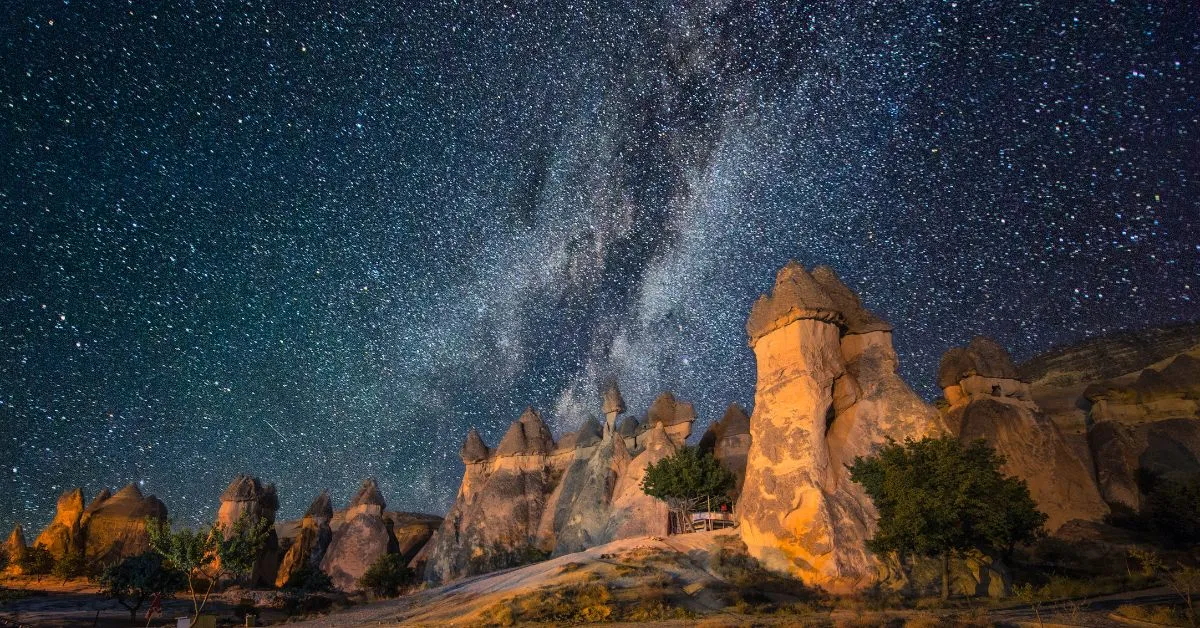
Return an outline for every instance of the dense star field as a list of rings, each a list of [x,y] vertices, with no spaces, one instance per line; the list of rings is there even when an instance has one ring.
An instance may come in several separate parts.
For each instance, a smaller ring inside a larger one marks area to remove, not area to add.
[[[279,483],[283,518],[296,516],[324,486],[342,507],[363,476],[378,476],[390,508],[442,512],[452,500],[462,471],[457,448],[471,425],[492,445],[530,403],[560,432],[599,411],[598,384],[615,376],[635,413],[666,388],[697,404],[701,429],[731,401],[753,403],[754,361],[743,328],[751,304],[787,260],[830,265],[894,326],[904,377],[930,399],[942,351],[981,332],[996,337],[1021,357],[1104,331],[1196,318],[1200,267],[1200,9],[1196,2],[728,2],[337,2],[156,4],[69,1],[6,2],[0,33],[0,523],[42,527],[62,490],[142,483],[183,523],[210,519],[223,486],[240,470]]]

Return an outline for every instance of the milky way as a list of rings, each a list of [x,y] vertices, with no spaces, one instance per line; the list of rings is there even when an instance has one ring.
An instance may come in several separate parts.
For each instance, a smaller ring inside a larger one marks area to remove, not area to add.
[[[830,265],[894,326],[904,377],[929,399],[940,352],[981,332],[997,338],[1020,357],[1104,331],[1195,318],[1200,255],[1200,6],[1193,2],[730,2],[422,2],[164,4],[9,1],[0,28],[0,524],[45,525],[61,490],[141,483],[186,524],[212,518],[220,490],[240,470],[279,483],[283,517],[297,516],[322,487],[343,504],[361,478],[378,476],[390,508],[444,512],[460,481],[459,443],[472,425],[493,445],[526,405],[540,407],[558,432],[599,410],[597,383],[615,376],[635,413],[667,388],[696,403],[701,429],[731,401],[752,405],[754,364],[743,327],[750,305],[786,260]]]

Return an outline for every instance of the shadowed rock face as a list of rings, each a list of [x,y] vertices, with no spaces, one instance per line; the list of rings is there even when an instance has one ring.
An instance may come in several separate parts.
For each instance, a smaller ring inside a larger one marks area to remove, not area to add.
[[[257,586],[269,586],[274,583],[279,569],[280,551],[278,538],[273,526],[279,505],[276,487],[272,484],[263,484],[258,478],[245,474],[238,474],[221,495],[221,502],[216,521],[224,530],[225,538],[230,538],[234,533],[234,524],[244,516],[252,525],[264,520],[269,528],[267,540],[256,559],[250,575],[251,582]]]
[[[144,496],[135,484],[131,484],[109,497],[103,491],[85,510],[86,523],[84,529],[85,555],[88,561],[97,564],[110,564],[127,557],[143,553],[149,549],[149,540],[145,525],[146,518],[167,519],[167,507],[153,495]]]
[[[489,457],[490,451],[475,428],[471,428],[463,445],[460,451],[460,456],[464,463],[472,463],[481,461]]]
[[[331,579],[335,587],[348,592],[360,590],[359,580],[373,562],[385,554],[396,552],[395,541],[392,535],[390,522],[382,516],[386,505],[375,480],[370,478],[363,482],[350,504],[346,514],[346,522],[335,531],[321,561],[321,568]]]
[[[1048,515],[1046,528],[1053,533],[1071,520],[1099,521],[1108,513],[1089,465],[1075,454],[1057,427],[1033,401],[1028,384],[1017,379],[1017,370],[1006,351],[997,342],[978,336],[966,348],[952,348],[943,356],[938,378],[949,404],[944,417],[950,430],[964,442],[984,439],[1006,458],[1003,472],[1025,480],[1038,507]]]
[[[274,583],[278,587],[283,587],[294,577],[305,569],[319,569],[325,553],[332,540],[333,533],[330,525],[333,517],[332,506],[328,491],[322,491],[309,507],[302,520],[299,533],[288,547],[281,560]]]
[[[936,410],[921,401],[895,373],[897,361],[886,324],[862,310],[861,304],[828,268],[817,273],[820,281],[797,264],[790,263],[779,271],[772,293],[758,298],[747,322],[747,332],[757,360],[757,380],[744,487],[738,505],[741,535],[751,554],[771,569],[791,573],[808,583],[834,591],[857,591],[878,581],[880,568],[864,546],[872,534],[878,517],[869,498],[849,479],[846,467],[855,456],[869,454],[890,439],[918,438],[944,430]]]
[[[81,524],[84,510],[82,489],[76,488],[63,493],[59,498],[56,505],[56,513],[54,519],[39,535],[35,541],[35,545],[39,545],[47,549],[58,560],[67,555],[83,551],[83,532]]]
[[[710,426],[700,441],[699,446],[702,452],[711,452],[724,468],[733,473],[736,479],[735,490],[740,493],[744,482],[747,458],[751,442],[749,418],[741,407],[736,404],[730,404],[722,418]]]

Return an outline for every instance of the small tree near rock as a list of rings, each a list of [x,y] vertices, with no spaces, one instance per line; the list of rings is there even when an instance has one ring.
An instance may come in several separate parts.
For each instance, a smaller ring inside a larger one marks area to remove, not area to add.
[[[219,524],[193,531],[188,529],[172,531],[170,521],[147,518],[146,523],[151,549],[162,556],[171,566],[185,574],[196,617],[200,615],[217,583],[223,578],[243,579],[249,574],[268,537],[269,527],[267,520],[244,514],[230,526],[230,534]],[[197,589],[201,581],[207,581],[203,594]]]
[[[61,578],[64,582],[70,579],[77,578],[87,575],[87,564],[81,552],[71,552],[66,554],[55,562],[52,572],[55,577]]]
[[[1023,480],[1005,476],[999,471],[1004,461],[983,439],[964,446],[953,436],[887,443],[873,456],[856,458],[850,469],[852,480],[862,485],[879,513],[878,529],[867,545],[876,554],[896,554],[904,566],[908,557],[919,556],[941,559],[942,598],[949,598],[950,558],[972,549],[988,554],[1009,556],[1016,545],[1034,540],[1041,532],[1047,515],[1038,511]]]
[[[392,597],[398,595],[401,589],[411,583],[413,575],[399,554],[385,554],[374,561],[360,579],[358,584],[377,597]]]
[[[701,453],[697,447],[683,447],[675,453],[648,466],[641,487],[644,493],[665,501],[676,515],[681,525],[689,519],[689,514],[701,504],[711,500],[716,504],[728,501],[730,491],[735,487],[735,476],[719,464],[711,453]]]
[[[55,563],[55,559],[52,553],[42,545],[36,545],[27,549],[23,556],[19,558],[18,564],[24,574],[37,576],[37,581],[40,582],[42,576],[52,573]]]
[[[157,594],[169,599],[177,591],[187,585],[187,579],[183,573],[167,565],[163,557],[155,552],[149,551],[142,554],[128,558],[103,570],[98,580],[101,587],[101,594],[115,600],[129,611],[131,623],[135,621],[137,613],[146,600]]]

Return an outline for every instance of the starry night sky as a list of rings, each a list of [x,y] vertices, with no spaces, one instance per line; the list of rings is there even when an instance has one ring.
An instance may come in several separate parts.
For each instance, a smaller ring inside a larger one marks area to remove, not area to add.
[[[141,483],[185,523],[214,517],[219,493],[239,470],[279,483],[283,518],[296,517],[324,486],[342,507],[363,476],[377,475],[390,508],[444,512],[462,474],[457,451],[468,426],[478,426],[492,445],[528,403],[542,409],[556,432],[599,410],[597,383],[615,375],[633,412],[666,388],[697,404],[701,429],[731,402],[752,403],[754,367],[743,326],[751,304],[786,260],[830,264],[895,326],[904,377],[924,396],[933,399],[935,366],[943,350],[980,332],[995,336],[1020,358],[1103,331],[1196,318],[1200,267],[1200,9],[1196,2],[632,2],[585,0],[566,2],[82,2],[6,1],[0,37],[0,522],[44,526],[61,490]]]

